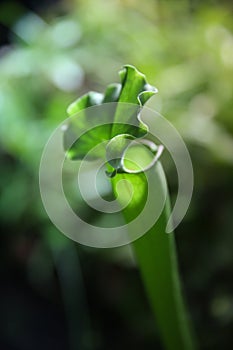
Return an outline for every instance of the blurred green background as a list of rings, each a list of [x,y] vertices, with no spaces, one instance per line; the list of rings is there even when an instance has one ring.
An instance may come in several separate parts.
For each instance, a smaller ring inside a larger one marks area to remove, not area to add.
[[[147,76],[149,82],[160,90],[148,105],[161,113],[174,124],[185,140],[193,161],[195,184],[192,202],[186,217],[176,231],[179,261],[187,301],[202,350],[232,349],[233,337],[233,101],[233,7],[231,1],[171,0],[125,0],[9,1],[0,1],[0,158],[1,162],[0,183],[1,255],[0,274],[0,350],[54,349],[59,350],[162,349],[152,314],[146,298],[130,247],[104,250],[80,246],[64,237],[48,219],[41,202],[38,183],[38,170],[42,150],[52,130],[66,118],[66,107],[78,96],[90,90],[103,91],[106,84],[119,80],[117,73],[124,63],[133,64]],[[172,162],[164,162],[172,196],[177,193],[176,172]]]

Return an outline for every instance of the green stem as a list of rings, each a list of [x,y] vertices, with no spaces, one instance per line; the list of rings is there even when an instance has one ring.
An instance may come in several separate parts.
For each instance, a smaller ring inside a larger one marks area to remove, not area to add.
[[[140,238],[132,243],[133,248],[148,298],[152,307],[165,349],[170,350],[192,350],[196,349],[194,339],[185,308],[185,305],[182,294],[177,262],[174,233],[167,234],[165,230],[168,219],[170,215],[170,205],[168,197],[165,206],[158,220],[150,230]],[[153,182],[155,187],[164,189],[164,173],[161,165],[159,163],[151,169]],[[135,216],[135,211],[138,212],[142,205],[138,203],[136,208],[133,206],[128,206],[124,211],[124,215],[127,222],[130,222]],[[152,209],[150,214],[153,215]],[[142,230],[144,225],[142,222]]]

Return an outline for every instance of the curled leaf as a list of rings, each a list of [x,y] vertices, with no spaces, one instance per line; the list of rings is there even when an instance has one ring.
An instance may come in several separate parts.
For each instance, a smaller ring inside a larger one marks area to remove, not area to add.
[[[111,139],[107,145],[106,150],[106,158],[108,162],[113,168],[117,170],[122,168],[122,158],[125,151],[135,137],[129,134],[120,134],[122,135],[118,135]]]
[[[76,100],[71,104],[69,106],[67,110],[68,115],[72,116],[73,115],[79,112],[84,109],[88,108],[88,107],[101,104],[104,98],[103,94],[97,92],[91,91]]]
[[[156,146],[153,142],[146,140],[136,140],[129,145],[129,146],[125,151],[122,158],[122,172],[130,174],[138,174],[147,171],[153,167],[158,161],[163,153],[164,147],[163,145]]]
[[[112,172],[108,171],[107,174],[110,177],[114,177],[118,173],[137,174],[149,170],[160,158],[164,148],[162,144],[158,146],[151,141],[144,139],[137,139],[131,135],[127,134],[122,134],[116,136],[109,141],[106,148],[106,158],[109,164],[112,166],[113,170]]]
[[[92,153],[90,159],[95,159],[104,156],[104,147],[95,148],[98,144],[104,141],[108,141],[119,135],[130,135],[135,138],[143,137],[148,132],[148,128],[140,119],[140,109],[146,103],[148,99],[156,93],[157,89],[148,84],[144,74],[140,73],[136,68],[130,65],[125,65],[120,73],[121,84],[117,83],[108,85],[104,94],[92,91],[79,98],[70,105],[67,110],[68,114],[72,117],[64,128],[64,148],[69,158],[73,160],[82,160],[90,150],[95,149]],[[88,107],[100,106],[103,105],[103,109],[96,108],[93,116],[93,109]]]

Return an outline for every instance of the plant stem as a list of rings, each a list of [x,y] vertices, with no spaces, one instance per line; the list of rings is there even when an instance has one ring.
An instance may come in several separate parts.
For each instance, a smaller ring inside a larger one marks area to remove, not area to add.
[[[165,350],[192,350],[196,349],[192,330],[188,319],[182,294],[177,262],[174,233],[167,234],[165,230],[168,219],[170,215],[170,202],[168,197],[165,206],[158,220],[150,230],[140,238],[132,243],[132,245],[145,288],[149,300],[154,313],[164,346]],[[159,186],[164,189],[164,173],[161,164],[158,163],[150,170],[155,188]],[[128,206],[124,211],[124,215],[127,222],[130,222],[135,216],[135,210],[141,209],[141,204],[138,204],[138,208]],[[151,208],[151,215],[153,215],[153,208]]]

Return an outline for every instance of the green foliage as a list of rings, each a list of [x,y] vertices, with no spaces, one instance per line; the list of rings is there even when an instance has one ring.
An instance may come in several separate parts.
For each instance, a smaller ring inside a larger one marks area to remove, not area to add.
[[[104,95],[97,92],[90,92],[78,99],[69,106],[67,111],[70,116],[78,114],[76,118],[71,119],[64,134],[64,146],[70,159],[81,159],[101,141],[108,140],[118,135],[122,135],[122,141],[127,134],[131,135],[135,137],[139,137],[146,133],[147,129],[142,123],[139,118],[138,113],[134,105],[142,106],[152,96],[158,91],[146,82],[145,76],[136,70],[133,66],[127,65],[120,72],[121,84],[112,84],[107,87]],[[100,115],[95,117],[99,123],[98,127],[92,128],[92,115],[91,110],[83,110],[89,107],[111,102],[128,103],[134,104],[130,112],[130,106],[127,106],[127,114],[125,110],[125,105],[117,104],[115,111],[115,106],[109,106],[109,111],[105,111],[103,117],[103,111],[100,110]],[[78,132],[82,135],[69,147],[71,136]],[[125,112],[124,124],[119,122],[119,117]],[[92,154],[92,159],[98,158],[100,154]],[[124,149],[120,149],[120,153],[123,153]],[[120,145],[118,136],[118,149]],[[114,148],[117,145],[115,141]]]
[[[3,3],[0,10],[1,21],[10,28],[10,44],[0,50],[0,136],[1,152],[0,217],[2,225],[2,237],[6,237],[7,245],[4,240],[2,246],[3,267],[8,249],[11,257],[16,248],[17,240],[27,232],[29,240],[35,234],[46,239],[52,227],[51,223],[42,207],[38,187],[38,167],[43,148],[52,131],[65,118],[67,104],[90,89],[101,91],[112,81],[116,80],[116,70],[126,62],[131,62],[147,75],[148,80],[159,88],[160,94],[155,95],[148,103],[155,109],[170,119],[185,139],[191,153],[195,172],[195,187],[193,200],[188,215],[177,231],[177,235],[185,286],[200,338],[206,349],[220,348],[228,349],[232,336],[232,316],[231,309],[232,291],[230,278],[233,264],[232,251],[232,204],[233,124],[232,111],[233,107],[232,30],[232,5],[230,1],[147,1],[142,4],[139,0],[111,2],[98,0],[98,4],[92,0],[79,0],[64,4],[62,8],[51,7],[46,13],[41,10],[40,17],[30,12],[13,25],[9,18],[16,17],[16,3]],[[91,260],[111,264],[123,265],[123,279],[131,282],[121,284],[122,289],[131,284],[132,291],[119,318],[124,320],[120,327],[126,331],[135,329],[136,346],[143,339],[143,347],[151,348],[150,339],[156,340],[146,308],[137,298],[140,290],[128,248],[108,251],[82,250],[84,264]],[[172,197],[176,189],[175,172],[164,154],[163,160],[168,178]],[[81,201],[80,196],[76,196],[73,200],[89,219],[104,223],[108,219],[90,214]],[[46,261],[46,253],[38,252],[45,266],[44,270],[39,263],[37,269],[40,273],[36,279],[37,283],[50,268]],[[119,86],[110,88],[106,97],[106,103],[117,97]],[[97,330],[98,339],[107,339],[109,334]],[[138,186],[143,175],[130,174]],[[129,338],[119,337],[119,347],[123,347]],[[56,244],[59,235],[54,228],[52,244]],[[34,265],[29,260],[27,266],[33,275]],[[139,318],[146,327],[138,327],[135,320]],[[70,193],[75,191],[77,185],[70,182]],[[119,275],[114,280],[114,273],[110,278],[119,286]],[[37,253],[32,249],[32,259]],[[118,179],[127,175],[117,174]],[[104,280],[102,273],[99,280]]]
[[[147,84],[144,76],[132,66],[127,65],[120,73],[121,79],[121,87],[115,102],[119,102],[109,116],[107,112],[104,122],[109,121],[111,128],[106,124],[85,133],[68,150],[67,155],[73,159],[83,159],[86,153],[102,141],[111,138],[106,147],[106,158],[110,166],[115,169],[111,172],[107,171],[107,175],[112,179],[112,190],[121,205],[126,206],[123,211],[126,223],[129,223],[139,215],[147,200],[148,187],[147,183],[148,179],[144,173],[145,169],[149,170],[149,181],[152,181],[155,192],[153,195],[159,200],[159,191],[164,191],[166,197],[167,191],[164,187],[164,177],[163,170],[160,164],[152,165],[147,169],[153,158],[151,151],[142,144],[143,138],[134,145],[135,139],[147,133],[147,128],[137,130],[131,125],[126,127],[122,122],[122,117],[118,119],[119,113],[123,112],[125,123],[133,123],[132,118],[137,118],[138,126],[141,127],[139,116],[139,109],[124,108],[121,103],[136,104],[141,107],[157,90]],[[159,219],[141,239],[132,243],[142,275],[147,293],[156,317],[164,345],[167,350],[191,350],[195,348],[192,337],[182,297],[176,258],[174,238],[172,234],[167,234],[165,229],[169,215],[169,198]],[[85,111],[71,121],[64,133],[65,147],[71,133],[78,132],[82,127],[83,131],[90,124],[91,118],[96,117],[96,113],[89,116],[90,107],[94,105],[101,105],[105,100],[105,96],[92,92],[85,95],[72,104],[68,109],[69,114]],[[118,180],[127,180],[119,192],[117,188]],[[145,216],[139,222],[142,232],[144,232]],[[149,141],[144,139],[144,143],[148,146]],[[140,172],[137,174],[132,176],[133,171]],[[149,215],[153,215],[152,206]],[[129,230],[128,235],[133,235]],[[104,114],[101,109],[100,114]],[[133,189],[133,195],[131,189],[131,185]]]

